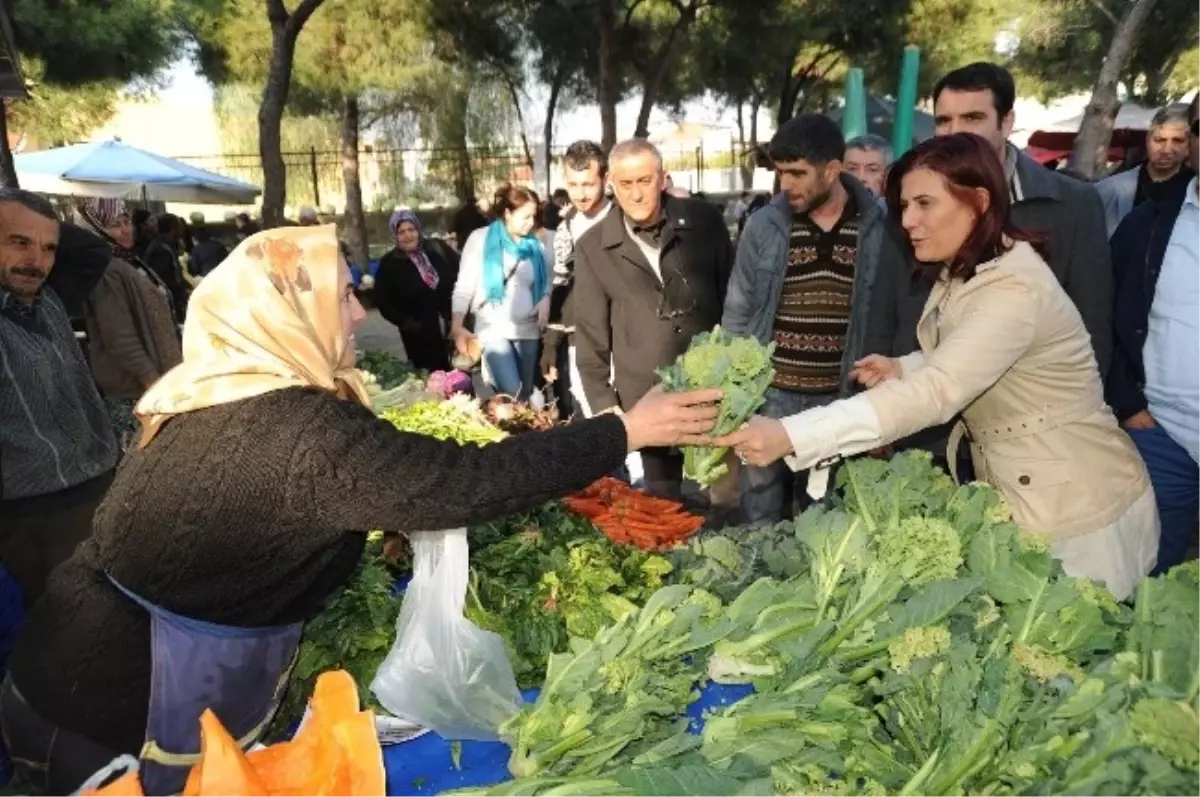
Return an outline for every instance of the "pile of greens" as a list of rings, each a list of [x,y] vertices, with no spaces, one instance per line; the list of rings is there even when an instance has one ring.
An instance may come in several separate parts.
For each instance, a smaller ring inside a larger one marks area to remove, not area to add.
[[[355,676],[361,704],[382,710],[368,687],[392,646],[401,601],[393,593],[397,575],[391,571],[382,555],[383,536],[381,532],[370,533],[359,565],[344,589],[332,596],[323,609],[305,625],[295,665],[290,675],[284,696],[268,733],[268,738],[287,738],[303,715],[319,675],[327,670],[343,669]]]
[[[694,337],[687,351],[671,365],[658,371],[665,391],[678,392],[715,388],[724,390],[720,413],[712,434],[723,435],[735,431],[763,405],[766,393],[774,378],[772,359],[774,343],[764,346],[752,337],[732,336],[718,325],[710,332],[702,333]],[[684,448],[684,475],[707,489],[729,470],[722,462],[727,452],[726,448],[689,446]]]
[[[385,409],[379,413],[380,418],[389,422],[402,431],[433,437],[440,440],[453,440],[461,444],[487,444],[504,439],[507,435],[487,422],[475,400],[465,395],[460,394],[445,400],[428,399],[404,406]]]
[[[421,380],[426,379],[426,374],[414,368],[410,362],[403,360],[388,352],[376,349],[368,349],[359,352],[357,356],[356,367],[372,375],[379,387],[383,390],[388,390],[397,387],[414,378]]]
[[[571,655],[552,658],[544,693],[502,729],[514,748],[509,770],[520,779],[487,793],[954,794],[1200,794],[1200,572],[1194,562],[1142,583],[1130,608],[1094,582],[1066,576],[1044,539],[1019,532],[998,493],[983,485],[956,486],[921,454],[907,453],[888,463],[865,459],[842,468],[839,501],[807,511],[787,530],[774,528],[754,563],[731,536],[707,537],[675,561],[691,558],[689,582],[730,588],[749,571],[764,572],[718,610],[715,596],[690,584],[675,585],[589,640],[571,640]],[[688,737],[677,722],[692,684],[705,679],[755,685],[754,695],[708,716],[702,735]]]
[[[588,521],[570,513],[555,501],[527,514],[513,516],[471,530],[471,579],[465,616],[481,627],[498,633],[505,640],[519,685],[524,688],[543,684],[549,655],[566,651],[569,637],[590,638],[614,620],[634,610],[663,584],[672,567],[666,559],[630,546],[615,546]]]

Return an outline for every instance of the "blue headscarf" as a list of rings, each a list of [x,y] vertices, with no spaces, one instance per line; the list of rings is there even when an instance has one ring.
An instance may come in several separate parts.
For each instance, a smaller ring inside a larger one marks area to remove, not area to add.
[[[514,241],[501,219],[491,223],[487,229],[484,245],[484,278],[485,302],[496,303],[503,300],[505,293],[504,270],[504,254],[506,253],[518,261],[528,260],[534,268],[534,278],[532,292],[535,305],[545,297],[548,283],[543,248],[536,236],[530,234]]]
[[[402,223],[407,222],[412,224],[422,240],[425,238],[419,219],[412,210],[406,208],[395,211],[389,219],[388,225],[394,240],[398,228]]]

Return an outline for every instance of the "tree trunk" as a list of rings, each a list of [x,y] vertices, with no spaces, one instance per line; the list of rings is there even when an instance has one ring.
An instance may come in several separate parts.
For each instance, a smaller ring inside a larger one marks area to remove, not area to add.
[[[737,154],[742,190],[749,190],[752,184],[753,174],[753,166],[750,160],[751,156],[751,151],[747,144],[744,115],[744,103],[739,100],[737,104],[737,118],[738,140]]]
[[[359,150],[360,117],[358,97],[346,95],[343,99],[343,109],[341,127],[342,166],[345,195],[344,232],[354,263],[365,269],[369,258],[367,228],[363,204],[360,173]]]
[[[1089,180],[1098,177],[1107,161],[1107,152],[1119,104],[1117,93],[1117,83],[1130,55],[1138,33],[1152,10],[1155,0],[1136,0],[1123,17],[1115,31],[1106,57],[1097,77],[1091,99],[1086,109],[1075,141],[1072,164],[1081,175]]]
[[[650,116],[658,97],[670,71],[674,65],[679,42],[696,17],[697,9],[694,3],[683,11],[668,33],[667,39],[653,59],[650,79],[645,83],[642,102],[637,119],[634,136],[638,138],[645,138],[649,137],[648,124]]]
[[[521,142],[523,148],[525,165],[531,170],[531,177],[534,165],[534,161],[523,114],[520,102],[520,95],[515,80],[505,71],[502,76],[507,88],[516,114]]]
[[[0,100],[0,186],[13,189],[19,188],[19,181],[15,169],[15,165],[8,138],[7,113],[7,102]]]
[[[324,0],[303,0],[290,16],[281,0],[267,0],[267,14],[272,32],[272,50],[267,78],[259,111],[259,146],[263,175],[262,227],[269,228],[281,225],[284,219],[287,173],[281,150],[281,134],[282,118],[289,94],[296,40],[303,25]]]
[[[619,99],[618,74],[615,43],[616,35],[615,11],[612,0],[601,0],[599,7],[599,54],[597,96],[602,124],[601,147],[606,153],[615,145],[617,138],[616,107]]]
[[[567,71],[565,66],[558,69],[551,83],[545,120],[543,130],[543,139],[545,150],[545,193],[548,200],[551,196],[553,153],[554,121],[558,102]]]
[[[757,161],[758,137],[758,115],[761,104],[759,98],[752,98],[750,103],[749,138],[748,145],[743,145],[742,166],[742,182],[744,190],[752,190],[755,170]]]
[[[468,79],[455,89],[449,100],[452,104],[451,110],[450,129],[447,138],[453,147],[456,154],[455,177],[456,192],[460,200],[464,202],[469,198],[476,195],[476,191],[467,134],[467,125],[470,97],[470,74]]]

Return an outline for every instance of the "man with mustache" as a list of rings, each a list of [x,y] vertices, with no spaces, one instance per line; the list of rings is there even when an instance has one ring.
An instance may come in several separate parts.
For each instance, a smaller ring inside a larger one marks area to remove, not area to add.
[[[70,315],[78,310],[109,263],[110,251],[103,241],[70,225],[60,224],[50,203],[34,193],[0,188],[0,378],[5,386],[0,392],[0,561],[21,587],[27,607],[38,598],[52,569],[71,554],[78,543],[90,534],[92,517],[112,478],[119,452],[105,410],[71,326]]]

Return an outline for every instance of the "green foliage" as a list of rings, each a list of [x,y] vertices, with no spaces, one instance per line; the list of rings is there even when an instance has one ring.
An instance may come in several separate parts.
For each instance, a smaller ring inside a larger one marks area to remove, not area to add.
[[[1025,91],[1035,91],[1044,98],[1091,89],[1125,7],[1111,0],[1024,0],[1008,8],[1007,13],[1020,40],[1014,63]],[[1197,46],[1200,11],[1190,0],[1158,0],[1138,36],[1121,80],[1132,97],[1151,105],[1162,104],[1196,87],[1196,81],[1186,83],[1187,77],[1196,73],[1195,58],[1189,63],[1183,60]]]
[[[152,76],[176,54],[183,42],[183,32],[177,22],[177,11],[187,4],[186,0],[124,0],[118,3],[99,3],[92,0],[11,0],[10,7],[18,51],[23,57],[37,57],[43,65],[43,79],[61,86],[74,87],[105,79],[125,81]]]
[[[393,593],[396,578],[382,557],[382,533],[376,532],[370,535],[360,563],[344,589],[331,597],[324,608],[306,623],[295,665],[291,673],[283,700],[273,721],[269,735],[273,738],[285,738],[302,717],[318,676],[327,670],[344,669],[352,675],[358,685],[361,705],[380,708],[369,688],[376,672],[390,650],[395,637],[395,627],[401,602]]]
[[[548,504],[535,511],[472,530],[472,573],[466,615],[478,625],[499,634],[505,641],[520,686],[535,686],[543,682],[548,656],[566,651],[569,637],[591,638],[604,626],[627,615],[662,585],[672,568],[665,558],[628,546],[617,546],[598,533],[592,523],[567,512],[558,504]]]
[[[430,400],[416,402],[404,407],[384,409],[379,416],[401,431],[433,437],[440,440],[452,440],[464,445],[468,444],[483,445],[504,439],[507,435],[486,422],[477,403],[468,397],[460,394],[444,401]]]

